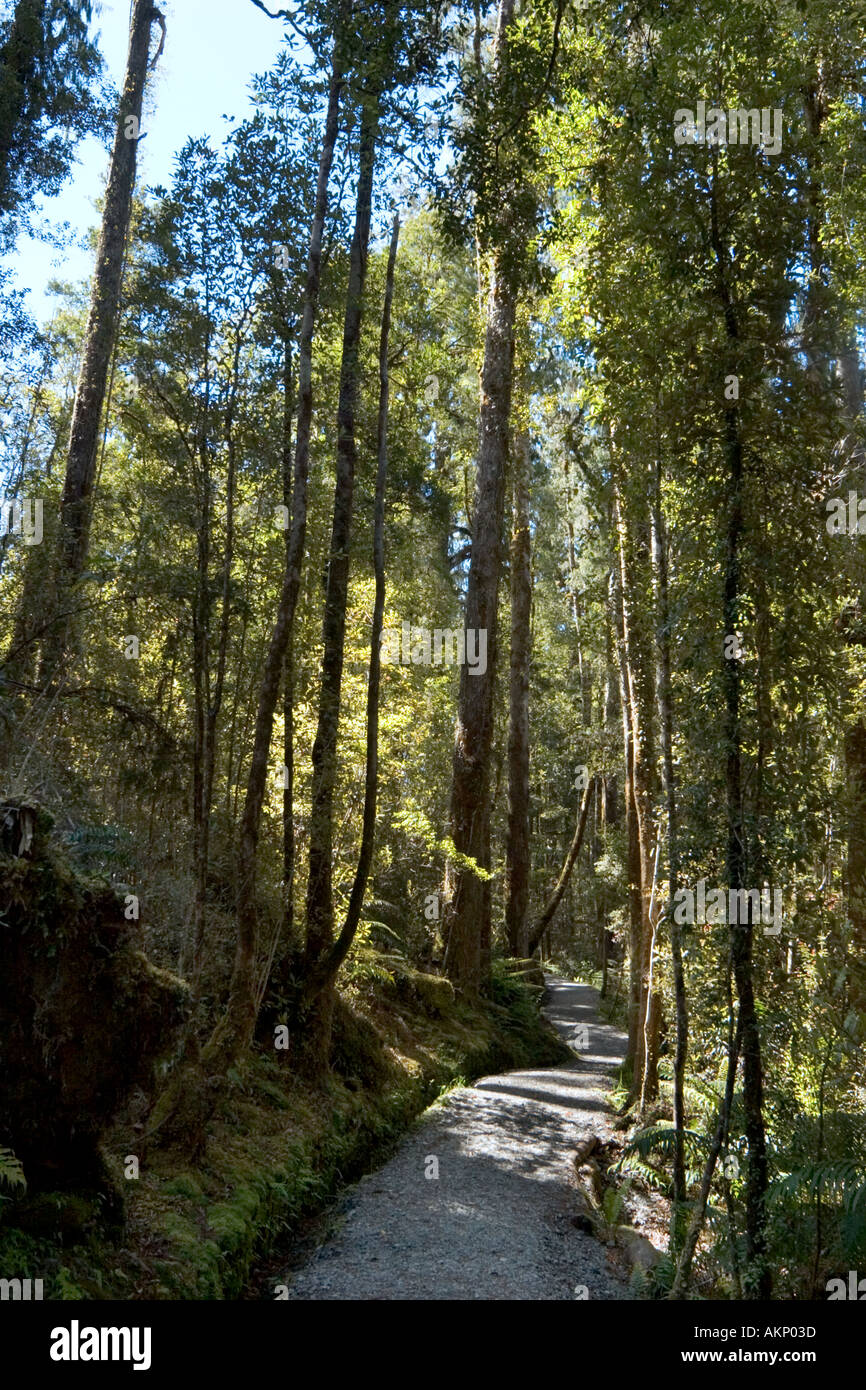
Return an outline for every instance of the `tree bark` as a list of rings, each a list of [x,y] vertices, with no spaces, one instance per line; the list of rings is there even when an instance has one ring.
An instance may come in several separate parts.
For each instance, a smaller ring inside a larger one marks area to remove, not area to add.
[[[855,952],[861,960],[866,956],[866,722],[861,707],[859,714],[846,728],[843,741],[846,789],[845,807],[847,850],[846,865],[847,910],[852,927]],[[842,387],[845,430],[842,446],[850,462],[846,470],[848,485],[861,491],[866,483],[866,451],[855,430],[863,411],[863,386],[856,335],[852,332],[843,339],[839,352],[838,371]],[[862,609],[866,592],[859,546],[851,559],[852,585],[858,593]],[[859,1009],[866,1007],[866,990],[862,973],[852,974],[852,1000]]]
[[[763,1081],[759,1028],[755,1005],[752,966],[753,925],[750,910],[747,924],[730,923],[734,975],[739,1001],[739,1028],[742,1040],[743,1074],[743,1103],[749,1159],[746,1189],[746,1262],[744,1290],[745,1296],[764,1299],[770,1296],[771,1279],[766,1257],[765,1203],[768,1180],[763,1108]],[[724,739],[726,749],[727,875],[729,889],[746,888],[746,852],[742,802],[742,761],[740,719],[740,669],[738,660],[723,657]],[[736,632],[740,615],[740,550],[744,527],[743,507],[744,471],[738,407],[730,402],[723,411],[724,453],[728,476],[723,618],[725,635]],[[711,244],[715,259],[715,290],[722,313],[728,349],[727,373],[737,374],[741,367],[738,361],[739,327],[725,272],[730,260],[719,229],[717,201],[718,159],[714,151],[711,202]]]
[[[614,492],[614,519],[618,549],[617,615],[620,629],[619,653],[624,736],[626,740],[626,784],[629,890],[629,965],[630,971],[628,1060],[632,1072],[630,1099],[654,1100],[658,1092],[657,1072],[660,1010],[658,991],[651,979],[654,935],[651,910],[654,876],[651,837],[651,816],[654,767],[651,700],[648,688],[649,657],[636,610],[635,560],[623,486],[618,476],[620,466],[611,441],[612,467],[615,471]]]
[[[530,852],[529,821],[529,675],[531,640],[530,625],[532,594],[529,473],[530,461],[530,443],[528,431],[523,431],[515,452],[513,490],[513,521],[511,551],[511,632],[508,755],[508,829],[506,849],[506,893],[505,916],[508,947],[512,957],[528,957],[528,927]]]
[[[237,464],[234,424],[238,390],[243,331],[241,322],[235,336],[230,394],[223,424],[228,461],[226,485],[226,534],[222,560],[220,621],[218,632],[216,667],[212,683],[209,662],[212,605],[210,573],[212,494],[209,430],[210,402],[209,333],[206,342],[206,386],[199,453],[201,464],[201,504],[199,524],[197,586],[193,615],[196,728],[194,763],[194,858],[195,868],[193,988],[196,999],[199,995],[204,951],[210,844],[210,827],[217,756],[217,729],[223,701],[231,612],[231,573],[234,554],[234,500]]]
[[[685,1159],[683,1131],[685,1127],[684,1084],[688,1042],[688,1018],[680,926],[674,919],[673,906],[679,885],[679,861],[676,789],[673,754],[673,710],[672,697],[667,542],[661,491],[661,462],[659,457],[656,464],[652,511],[652,537],[653,567],[656,607],[656,690],[658,707],[662,770],[667,813],[668,901],[674,981],[676,1024],[673,1101],[675,1136],[673,1173],[675,1207],[681,1210],[686,1198]],[[676,1247],[679,1227],[677,1210],[672,1215],[672,1241]]]
[[[206,1058],[219,1058],[226,1068],[249,1045],[255,1025],[256,1011],[255,963],[257,940],[256,887],[258,843],[274,718],[287,646],[293,626],[300,584],[306,533],[309,457],[313,407],[312,386],[312,348],[319,301],[323,231],[327,211],[329,183],[338,130],[340,98],[343,85],[342,65],[335,45],[310,238],[302,319],[298,349],[298,376],[299,388],[291,528],[283,587],[260,686],[253,747],[238,845],[237,945],[227,1008],[205,1051]]]
[[[634,785],[634,744],[631,721],[631,706],[625,641],[622,584],[622,562],[619,553],[614,568],[613,596],[617,662],[623,735],[625,778],[624,797],[626,840],[626,864],[628,887],[628,936],[629,982],[627,1018],[628,1043],[626,1061],[634,1076],[637,1063],[640,1029],[640,949],[642,924],[641,873],[640,846]]]
[[[110,362],[117,331],[125,248],[129,229],[136,167],[137,142],[146,77],[152,24],[163,19],[151,0],[134,0],[125,77],[106,192],[81,364],[74,403],[60,515],[52,603],[52,626],[43,645],[40,679],[43,685],[54,680],[72,637],[72,612],[67,613],[75,586],[84,570],[89,540],[92,492],[96,473],[98,436]]]
[[[548,928],[565,891],[582,844],[587,823],[589,806],[592,804],[597,778],[591,777],[583,795],[575,831],[559,878],[540,915],[530,931],[529,940],[529,956],[534,953]]]
[[[708,1155],[705,1164],[699,1191],[680,1256],[670,1295],[672,1300],[685,1297],[689,1282],[692,1262],[705,1217],[709,1194],[719,1155],[727,1137],[742,1036],[742,1014],[738,1019],[736,1031],[729,1044],[728,1061],[725,1089]],[[730,961],[727,969],[730,977]]]
[[[295,856],[294,809],[294,622],[287,635],[283,669],[283,705],[284,727],[283,743],[285,778],[283,793],[283,934],[285,943],[291,945],[294,927],[294,878]],[[294,395],[291,344],[288,328],[284,344],[283,379],[283,504],[291,516],[292,500],[292,425],[294,409]],[[291,566],[291,527],[286,528],[286,569]]]
[[[477,642],[479,632],[486,632],[487,671],[473,674],[465,663],[461,668],[457,724],[453,762],[451,805],[452,840],[459,854],[473,860],[486,872],[490,866],[485,827],[488,819],[494,712],[493,699],[497,653],[497,615],[501,559],[505,472],[508,452],[516,294],[500,256],[496,255],[491,276],[482,376],[479,455],[474,507],[474,527],[464,626]],[[461,861],[455,866],[452,896],[447,906],[446,927],[447,935],[446,970],[452,981],[468,994],[477,993],[481,983],[481,941],[485,933],[484,918],[486,899],[483,879]]]
[[[450,818],[452,841],[461,858],[454,864],[443,926],[446,973],[464,994],[477,994],[482,982],[482,942],[491,938],[491,896],[484,879],[465,862],[471,860],[487,874],[490,868],[489,841],[490,788],[497,653],[497,625],[506,467],[508,457],[517,295],[513,260],[502,243],[493,249],[489,280],[479,416],[479,448],[472,523],[473,532],[465,617],[466,632],[486,632],[487,662],[485,673],[470,674],[466,663],[461,668],[451,790]],[[514,16],[514,0],[500,0],[494,60],[494,78],[500,81],[507,68],[508,32]]]
[[[381,680],[381,641],[385,601],[385,567],[384,544],[385,496],[388,460],[389,366],[388,356],[395,267],[400,229],[399,217],[394,217],[387,265],[385,294],[380,334],[379,371],[380,388],[377,427],[377,465],[372,556],[375,582],[375,595],[371,631],[371,648],[366,710],[366,749],[365,792],[360,852],[345,921],[335,944],[318,967],[313,970],[305,981],[305,994],[308,999],[327,988],[335,977],[353,942],[359,922],[374,851],[378,785],[379,696]]]
[[[359,143],[359,172],[344,321],[337,425],[338,433],[335,488],[322,634],[323,652],[317,730],[312,752],[312,775],[306,939],[303,966],[306,993],[314,992],[315,1006],[305,1013],[304,1048],[311,1068],[322,1068],[326,1064],[333,1007],[333,990],[323,985],[324,963],[334,945],[333,872],[333,803],[336,775],[355,477],[357,459],[356,416],[360,383],[360,340],[370,229],[373,182],[380,114],[381,90],[369,94],[362,109]]]

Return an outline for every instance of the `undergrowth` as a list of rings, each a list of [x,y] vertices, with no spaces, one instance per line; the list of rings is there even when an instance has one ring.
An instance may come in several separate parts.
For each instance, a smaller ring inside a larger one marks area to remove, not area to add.
[[[291,1249],[294,1232],[344,1185],[384,1161],[419,1114],[452,1086],[496,1070],[560,1062],[567,1052],[539,1014],[539,990],[525,983],[508,962],[495,962],[490,997],[471,1008],[455,998],[448,981],[422,974],[394,955],[377,966],[368,954],[337,1001],[332,1071],[317,1088],[289,1071],[280,1052],[257,1049],[243,1074],[236,1074],[213,1121],[204,1157],[196,1167],[156,1150],[140,1162],[138,1178],[128,1176],[140,1144],[141,1124],[128,1115],[112,1129],[103,1150],[107,1165],[126,1198],[126,1222],[118,1238],[108,1233],[92,1196],[63,1193],[21,1198],[7,1185],[0,1209],[0,1276],[42,1278],[49,1299],[232,1299],[243,1295],[256,1264]]]

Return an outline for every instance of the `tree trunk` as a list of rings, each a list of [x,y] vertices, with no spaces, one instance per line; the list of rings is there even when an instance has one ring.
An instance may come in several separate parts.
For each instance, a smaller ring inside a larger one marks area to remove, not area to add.
[[[519,440],[514,461],[512,542],[511,547],[511,630],[508,753],[508,832],[506,850],[506,896],[505,915],[508,950],[513,957],[528,957],[528,922],[530,855],[529,819],[529,676],[531,640],[530,625],[532,593],[529,472],[530,466],[530,435],[525,431]]]
[[[451,803],[452,840],[458,852],[489,872],[489,850],[485,828],[488,821],[494,713],[493,700],[497,652],[497,620],[505,478],[509,434],[516,293],[498,253],[491,274],[481,391],[479,456],[474,507],[474,526],[464,626],[477,643],[486,632],[487,671],[472,673],[466,663],[461,667],[457,725],[453,763]],[[455,867],[453,893],[447,908],[446,970],[451,980],[469,995],[478,991],[481,983],[481,939],[490,928],[484,924],[485,906],[489,915],[489,897],[485,896],[483,879],[460,861]]]
[[[629,982],[627,1018],[628,1035],[626,1064],[634,1077],[637,1064],[640,1029],[640,972],[642,915],[641,884],[641,861],[634,787],[634,743],[631,724],[631,706],[628,689],[628,676],[623,624],[622,565],[618,558],[615,566],[613,588],[614,616],[625,768],[624,799],[626,838],[626,864],[628,887],[628,936]]]
[[[739,1029],[742,1040],[743,1074],[743,1103],[749,1160],[746,1189],[746,1269],[743,1288],[746,1296],[764,1299],[770,1296],[771,1278],[766,1258],[765,1201],[768,1182],[763,1107],[763,1082],[759,1028],[755,1005],[752,972],[753,925],[750,910],[747,924],[730,924],[734,976],[739,1000]],[[743,824],[740,713],[740,667],[737,659],[723,657],[724,739],[726,748],[727,874],[729,888],[740,890],[746,887],[746,850]],[[740,619],[740,547],[744,528],[743,507],[744,471],[738,407],[732,403],[724,409],[724,449],[728,478],[723,618],[725,635],[735,633]],[[716,263],[715,291],[722,311],[728,347],[727,373],[737,374],[741,368],[738,360],[739,334],[737,318],[724,270],[730,261],[719,230],[716,197],[718,161],[714,151],[711,205],[711,241]]]
[[[40,679],[44,684],[54,679],[71,640],[74,588],[84,569],[88,547],[91,513],[91,498],[96,472],[98,438],[109,367],[117,331],[125,248],[130,223],[138,141],[152,24],[163,19],[151,0],[134,0],[125,78],[107,184],[84,345],[73,410],[64,487],[61,503],[52,603],[52,626],[43,645]]]
[[[283,743],[285,778],[283,793],[283,919],[282,924],[284,941],[291,947],[294,927],[294,875],[295,857],[294,810],[294,623],[288,631],[283,667],[283,700],[284,732]],[[292,505],[292,426],[294,403],[291,345],[288,329],[284,344],[283,383],[283,504],[290,516]],[[286,529],[286,569],[291,565],[291,528]]]
[[[589,807],[592,803],[597,779],[592,777],[584,791],[575,830],[560,876],[539,917],[533,925],[529,935],[529,950],[527,954],[532,955],[539,945],[551,922],[567,886],[582,844],[587,823]]]
[[[866,725],[861,706],[859,714],[845,731],[843,745],[846,784],[845,807],[847,849],[846,866],[847,909],[852,928],[854,953],[862,960],[866,955]],[[845,427],[843,448],[849,461],[847,485],[861,492],[866,484],[866,452],[855,431],[863,409],[863,385],[856,336],[852,331],[845,339],[839,353],[838,371],[842,387]],[[858,594],[861,609],[866,591],[860,547],[851,556],[851,586]],[[852,974],[852,1002],[861,1010],[866,1008],[866,990],[860,973]]]
[[[387,265],[385,294],[380,335],[379,368],[380,389],[377,428],[377,464],[372,555],[375,581],[375,595],[371,631],[371,647],[366,712],[366,750],[365,791],[361,843],[358,862],[345,920],[338,939],[319,966],[314,969],[305,981],[305,996],[308,1000],[329,988],[350,948],[358,927],[374,851],[378,785],[379,696],[381,679],[381,641],[385,601],[385,567],[384,544],[385,500],[388,460],[389,367],[388,356],[395,267],[400,229],[399,217],[394,217]]]
[[[306,1036],[302,1042],[313,1069],[326,1065],[333,1005],[333,989],[320,986],[324,961],[335,944],[332,881],[333,857],[333,801],[337,769],[337,752],[344,653],[355,473],[357,459],[356,418],[360,381],[360,338],[369,244],[373,180],[379,124],[381,91],[369,94],[362,109],[359,148],[359,172],[344,321],[337,425],[338,433],[335,488],[323,624],[323,654],[317,730],[312,753],[312,775],[306,939],[303,968],[305,981],[314,982],[315,1005],[306,1015]]]
[[[450,814],[452,841],[461,858],[453,867],[451,896],[447,903],[444,924],[446,972],[459,989],[470,995],[477,993],[482,983],[482,942],[491,939],[491,893],[485,890],[485,880],[464,861],[470,858],[486,875],[490,867],[489,842],[490,787],[497,652],[497,622],[506,470],[508,455],[517,295],[513,260],[501,243],[493,249],[489,281],[479,415],[479,449],[472,522],[473,532],[464,626],[477,642],[482,631],[487,635],[487,670],[471,674],[466,663],[461,667],[452,779]],[[500,0],[494,59],[494,77],[500,80],[507,67],[508,31],[514,16],[514,0]]]
[[[222,707],[231,611],[231,573],[234,549],[234,497],[237,462],[234,427],[243,331],[239,324],[235,338],[231,390],[225,416],[224,429],[228,460],[226,491],[226,536],[223,554],[221,608],[216,667],[212,683],[209,664],[212,606],[210,568],[212,500],[213,489],[210,466],[211,447],[208,435],[210,412],[210,334],[205,341],[205,388],[199,452],[201,466],[197,582],[193,611],[193,659],[195,699],[194,794],[193,836],[195,892],[194,903],[193,991],[198,999],[204,950],[210,843],[210,826],[216,763],[218,722]]]
[[[652,539],[653,567],[656,607],[656,682],[663,778],[667,815],[668,886],[668,912],[670,922],[676,1017],[676,1035],[673,1100],[675,1139],[673,1172],[675,1208],[682,1209],[686,1196],[684,1138],[685,1121],[683,1092],[688,1042],[688,1020],[680,925],[674,919],[673,906],[679,885],[679,865],[676,791],[673,752],[673,730],[667,542],[661,492],[662,471],[660,457],[656,465],[652,512]],[[672,1215],[672,1242],[676,1248],[679,1226],[677,1210]]]
[[[735,1035],[730,1039],[725,1090],[719,1110],[715,1129],[706,1161],[699,1191],[680,1256],[670,1297],[676,1299],[685,1297],[689,1282],[692,1263],[705,1216],[709,1194],[719,1155],[727,1137],[741,1042],[742,1015],[739,1016]]]
[[[660,1010],[658,991],[652,973],[654,935],[651,908],[654,878],[651,824],[653,774],[652,717],[647,681],[649,663],[636,612],[633,543],[629,530],[625,496],[620,481],[614,481],[614,513],[619,561],[617,604],[621,636],[619,650],[624,736],[626,740],[626,783],[629,889],[629,940],[630,972],[628,1060],[632,1071],[630,1099],[653,1100],[658,1093],[657,1063]],[[619,471],[611,440],[612,467]]]
[[[262,808],[265,793],[273,723],[287,646],[292,631],[300,584],[306,532],[309,455],[313,407],[312,388],[312,347],[319,300],[323,232],[327,210],[329,182],[338,130],[340,97],[343,85],[342,66],[335,48],[319,165],[315,207],[311,227],[304,301],[298,352],[299,389],[291,527],[283,585],[260,688],[252,755],[239,837],[237,914],[238,937],[229,998],[225,1015],[215,1029],[204,1055],[227,1067],[250,1044],[257,1014],[255,968],[257,937],[256,890],[258,843]]]

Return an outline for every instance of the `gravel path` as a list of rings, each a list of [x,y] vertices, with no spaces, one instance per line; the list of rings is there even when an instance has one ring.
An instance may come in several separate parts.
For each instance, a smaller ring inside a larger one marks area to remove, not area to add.
[[[597,1021],[597,990],[549,977],[545,1014],[581,1057],[563,1067],[485,1077],[470,1088],[457,1090],[427,1112],[390,1162],[350,1190],[337,1209],[344,1222],[303,1268],[280,1278],[290,1285],[289,1298],[301,1300],[510,1300],[623,1299],[629,1296],[627,1287],[609,1266],[606,1247],[571,1224],[576,1207],[572,1155],[581,1138],[610,1135],[610,1118],[605,1099],[609,1079],[624,1056],[625,1038],[618,1030]]]

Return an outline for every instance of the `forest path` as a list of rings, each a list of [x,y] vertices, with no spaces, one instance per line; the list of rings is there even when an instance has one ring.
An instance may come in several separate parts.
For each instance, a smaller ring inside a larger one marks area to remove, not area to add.
[[[598,991],[548,975],[544,1013],[572,1047],[581,1024],[588,1030],[580,1057],[565,1066],[490,1076],[451,1094],[425,1114],[389,1163],[348,1191],[337,1209],[344,1222],[302,1269],[281,1276],[294,1300],[569,1300],[577,1296],[608,1300],[628,1298],[628,1289],[608,1266],[606,1247],[571,1224],[576,1210],[572,1156],[580,1140],[595,1134],[607,1139],[611,1132],[611,1117],[604,1094],[625,1053],[625,1035],[597,1019]],[[425,1178],[431,1158],[438,1159],[438,1178]],[[583,1284],[588,1293],[574,1293]]]

